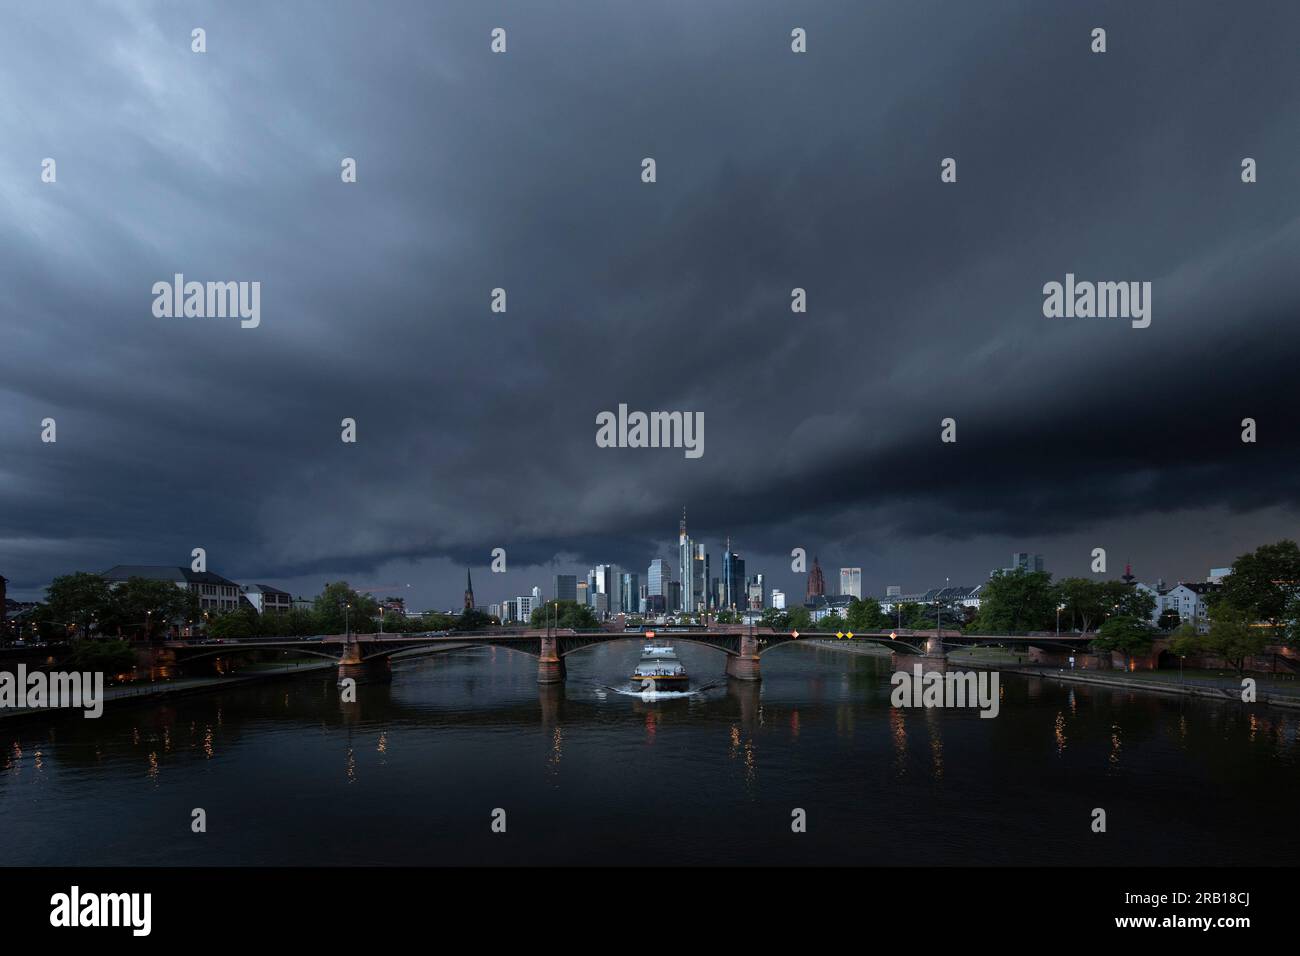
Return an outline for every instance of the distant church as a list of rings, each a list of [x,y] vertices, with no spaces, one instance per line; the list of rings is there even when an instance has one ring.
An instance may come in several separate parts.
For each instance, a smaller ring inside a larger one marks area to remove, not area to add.
[[[474,598],[474,594],[472,588],[472,581],[470,575],[470,571],[467,567],[467,585],[464,596],[464,609],[468,611],[473,609],[475,605]]]
[[[813,568],[809,571],[807,589],[807,599],[811,599],[817,596],[821,596],[825,594],[825,585],[823,573],[820,567],[817,556],[814,556]]]

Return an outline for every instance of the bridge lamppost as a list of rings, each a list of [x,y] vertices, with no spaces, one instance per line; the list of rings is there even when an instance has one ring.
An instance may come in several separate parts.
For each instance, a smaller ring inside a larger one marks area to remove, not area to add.
[[[1058,603],[1056,610],[1056,637],[1060,638],[1060,617],[1061,613],[1064,608],[1063,604]]]
[[[350,603],[345,603],[345,641],[350,641]]]

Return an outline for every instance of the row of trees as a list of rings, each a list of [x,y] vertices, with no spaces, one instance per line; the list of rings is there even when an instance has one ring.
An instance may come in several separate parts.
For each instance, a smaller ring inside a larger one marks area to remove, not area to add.
[[[97,574],[79,572],[54,579],[47,591],[47,600],[35,609],[32,619],[42,637],[48,639],[70,636],[85,638],[92,632],[124,639],[149,639],[166,632],[175,619],[200,619],[202,614],[197,596],[181,589],[169,582],[136,577],[113,587]]]
[[[47,600],[36,608],[32,620],[42,638],[48,639],[100,637],[122,640],[150,640],[166,636],[173,625],[184,624],[208,637],[226,639],[260,636],[307,636],[320,633],[371,632],[381,629],[391,633],[437,630],[475,630],[498,622],[480,611],[467,611],[457,616],[434,612],[415,618],[382,609],[374,597],[354,590],[345,582],[329,583],[309,607],[282,613],[259,614],[250,604],[230,611],[203,610],[198,596],[169,582],[135,577],[113,586],[96,574],[79,572],[55,578],[47,590]]]
[[[1153,628],[1149,621],[1156,601],[1150,593],[1123,582],[1068,578],[1053,583],[1046,572],[1013,571],[995,574],[982,591],[981,609],[971,629],[983,632],[1049,630],[1057,614],[1062,627],[1086,635],[1094,632],[1093,647],[1132,655],[1149,651],[1157,631],[1174,632],[1170,650],[1181,656],[1200,652],[1220,657],[1241,673],[1250,657],[1261,654],[1269,643],[1284,644],[1300,642],[1300,546],[1287,539],[1237,557],[1221,590],[1206,597],[1208,621],[1204,634],[1196,621],[1183,623],[1174,609],[1164,611]]]
[[[915,629],[934,629],[941,614],[944,627],[964,627],[968,632],[1021,634],[1056,630],[1090,636],[1093,648],[1132,656],[1149,651],[1158,633],[1172,634],[1171,651],[1182,656],[1199,653],[1218,656],[1241,673],[1250,657],[1261,654],[1268,644],[1300,643],[1300,546],[1288,539],[1261,547],[1236,559],[1221,591],[1208,596],[1208,627],[1204,634],[1195,622],[1183,623],[1177,610],[1167,607],[1152,625],[1155,596],[1124,581],[1072,577],[1054,581],[1049,573],[1018,569],[995,573],[983,588],[978,614],[964,608],[906,603],[885,615],[876,601],[854,599],[845,617],[833,613],[816,623],[819,631],[867,631],[896,626]],[[811,613],[801,605],[787,610],[767,609],[762,624],[779,630],[812,629]]]

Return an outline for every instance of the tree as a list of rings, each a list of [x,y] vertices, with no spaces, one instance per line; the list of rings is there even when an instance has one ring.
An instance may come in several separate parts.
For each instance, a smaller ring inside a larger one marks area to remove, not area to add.
[[[885,622],[878,602],[869,598],[865,600],[854,598],[850,603],[847,615],[847,622],[850,630],[857,632],[864,632],[881,628]]]
[[[446,631],[451,629],[454,619],[451,615],[440,613],[442,612],[430,611],[424,614],[420,620],[420,630],[429,631]]]
[[[904,605],[902,617],[905,627],[912,629],[928,629],[936,627],[937,619],[937,614],[935,606],[919,603]]]
[[[810,611],[805,607],[801,605],[797,605],[787,611],[787,623],[790,630],[811,630],[813,625]]]
[[[1113,612],[1121,616],[1131,617],[1143,622],[1149,622],[1155,607],[1155,598],[1150,592],[1118,580],[1101,582],[1102,599],[1110,607]]]
[[[553,602],[549,602],[533,610],[530,623],[533,628],[545,628],[549,625],[558,629],[590,629],[599,628],[600,624],[591,608],[571,600],[560,600]]]
[[[1268,633],[1264,628],[1251,626],[1255,615],[1251,612],[1245,611],[1227,601],[1219,601],[1209,609],[1210,629],[1200,640],[1200,646],[1209,652],[1223,658],[1240,675],[1244,673],[1246,658],[1262,654],[1268,640]]]
[[[355,632],[368,630],[370,619],[378,614],[378,603],[373,597],[359,593],[348,586],[347,582],[327,583],[322,593],[313,600],[313,612],[322,631],[326,633],[344,633],[346,629]]]
[[[458,616],[452,619],[450,630],[457,631],[474,631],[483,630],[493,625],[494,619],[485,613],[473,608],[467,608]]]
[[[1289,599],[1284,611],[1283,632],[1283,639],[1290,644],[1300,644],[1300,592]]]
[[[1171,607],[1167,607],[1161,613],[1158,619],[1156,626],[1159,631],[1166,632],[1172,632],[1181,628],[1181,618],[1179,612],[1175,609]]]
[[[92,622],[102,619],[110,604],[112,598],[110,586],[100,575],[82,572],[55,577],[47,590],[47,605],[52,619],[76,626],[80,636],[86,639]]]
[[[1154,636],[1150,627],[1145,620],[1130,615],[1113,615],[1104,621],[1091,643],[1094,648],[1106,651],[1119,651],[1127,656],[1130,668],[1133,654],[1148,652],[1153,645]]]
[[[766,608],[763,612],[761,620],[763,625],[777,632],[790,631],[790,621],[788,613],[784,609],[770,608]]]
[[[1178,625],[1174,630],[1170,640],[1169,648],[1172,653],[1180,657],[1184,657],[1202,650],[1201,636],[1193,623],[1189,622]]]
[[[1222,600],[1243,612],[1250,612],[1256,619],[1267,623],[1272,629],[1275,639],[1281,639],[1286,629],[1287,606],[1300,587],[1300,549],[1294,541],[1284,539],[1274,544],[1263,545],[1252,552],[1238,557],[1232,566],[1232,573],[1224,579]]]
[[[238,608],[210,616],[207,627],[208,636],[225,640],[242,639],[259,636],[263,630],[260,618],[256,610],[250,606],[243,606]]]
[[[1111,608],[1104,603],[1100,582],[1085,578],[1072,577],[1059,580],[1055,586],[1056,601],[1061,613],[1068,619],[1070,630],[1077,630],[1085,636],[1104,619]]]
[[[996,571],[981,591],[982,598],[977,627],[989,633],[1017,633],[1054,627],[1056,603],[1049,573],[1018,568],[1011,571]]]
[[[132,671],[136,663],[136,652],[127,641],[119,640],[79,641],[72,652],[59,664],[62,668],[72,671],[82,671],[103,672],[109,675]]]
[[[843,632],[845,625],[845,619],[841,617],[837,611],[831,611],[818,622],[818,630],[829,632]]]
[[[111,599],[103,614],[102,620],[116,630],[118,634],[139,635],[146,641],[151,640],[158,633],[164,633],[174,621],[195,617],[198,613],[198,601],[195,595],[170,581],[132,577],[111,590]]]

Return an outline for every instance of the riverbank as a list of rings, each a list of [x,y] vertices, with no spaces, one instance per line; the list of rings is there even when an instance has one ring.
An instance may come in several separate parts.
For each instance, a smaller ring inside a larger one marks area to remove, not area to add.
[[[105,687],[103,701],[105,707],[112,703],[144,702],[245,684],[299,674],[306,674],[337,669],[337,663],[327,660],[242,671],[230,676],[202,677]],[[82,714],[78,708],[22,708],[18,709],[0,709],[0,719],[16,720],[27,717],[51,717],[62,713]]]
[[[1229,679],[1216,682],[1200,678],[1179,679],[1171,672],[1115,672],[1070,670],[1047,667],[1033,667],[1023,663],[1023,655],[999,647],[952,651],[947,658],[949,664],[956,664],[1030,677],[1053,679],[1063,682],[1088,684],[1242,703],[1240,681]],[[1256,681],[1256,704],[1300,710],[1300,684],[1285,686],[1266,675],[1247,675]],[[823,647],[843,652],[885,657],[895,653],[881,645],[850,645],[842,641],[810,641],[806,646]]]
[[[320,659],[279,665],[261,663],[249,665],[232,675],[188,678],[144,683],[140,682],[105,688],[103,704],[114,703],[144,702],[191,693],[196,693],[272,679],[325,671],[338,671],[337,661]],[[0,719],[16,720],[25,717],[48,717],[63,713],[81,714],[82,710],[75,708],[23,708],[19,709],[0,709]],[[450,644],[433,650],[422,648],[396,653],[390,659],[395,663],[433,654],[449,652],[475,646],[466,644]]]

